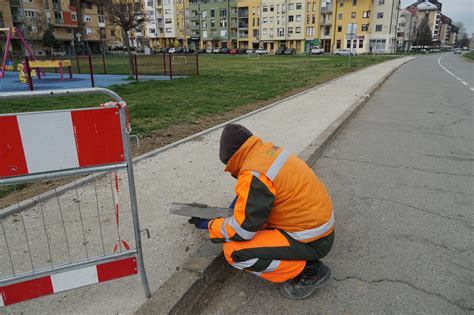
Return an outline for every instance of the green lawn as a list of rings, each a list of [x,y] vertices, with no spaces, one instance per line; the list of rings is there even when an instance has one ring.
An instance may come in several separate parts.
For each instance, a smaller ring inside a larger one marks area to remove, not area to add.
[[[200,76],[170,81],[158,81],[136,82],[112,87],[129,105],[134,132],[144,135],[152,134],[161,129],[173,125],[193,122],[206,115],[226,112],[241,106],[272,99],[290,93],[291,91],[320,84],[343,74],[371,64],[394,58],[393,56],[360,56],[352,57],[352,69],[347,69],[347,57],[321,56],[257,56],[201,55],[200,60]],[[98,96],[48,98],[25,100],[12,100],[0,102],[0,113],[8,113],[86,107],[93,107],[107,100]],[[113,57],[113,66],[109,73],[123,71],[127,66],[126,56]]]
[[[465,58],[470,61],[473,62],[474,62],[474,51],[472,51],[463,55],[464,57]]]

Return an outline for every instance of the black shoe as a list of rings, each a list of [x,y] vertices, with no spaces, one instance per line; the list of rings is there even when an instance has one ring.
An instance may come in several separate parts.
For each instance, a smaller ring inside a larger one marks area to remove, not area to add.
[[[280,293],[285,297],[290,299],[301,300],[305,299],[311,295],[317,288],[323,287],[326,282],[331,279],[331,272],[329,268],[321,262],[318,262],[319,266],[319,270],[313,275],[305,274],[305,270],[299,275],[293,279],[286,282],[281,285],[280,289]]]

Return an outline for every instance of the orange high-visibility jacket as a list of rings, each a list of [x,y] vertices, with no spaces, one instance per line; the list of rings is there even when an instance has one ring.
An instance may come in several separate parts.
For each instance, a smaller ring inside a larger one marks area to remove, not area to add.
[[[307,165],[304,161],[271,143],[263,143],[257,136],[251,136],[239,149],[228,162],[225,170],[237,177],[236,192],[237,198],[233,215],[226,218],[218,218],[210,221],[208,226],[211,240],[215,242],[244,241],[252,239],[257,231],[269,228],[277,228],[285,231],[293,238],[301,242],[307,243],[328,235],[334,230],[334,219],[331,199],[324,185]]]

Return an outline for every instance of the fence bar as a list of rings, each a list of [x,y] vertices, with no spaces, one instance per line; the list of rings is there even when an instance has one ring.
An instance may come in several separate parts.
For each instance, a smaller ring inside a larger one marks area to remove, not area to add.
[[[98,263],[103,263],[112,261],[116,260],[120,258],[127,258],[132,257],[136,255],[137,250],[133,249],[122,253],[112,254],[104,257],[92,258],[90,260],[86,260],[78,262],[70,263],[52,268],[39,269],[34,272],[25,273],[13,277],[5,278],[0,280],[0,286],[4,286],[24,281],[29,279],[38,278],[47,275],[51,275],[70,270],[74,270],[80,267],[84,267],[96,265]]]
[[[171,81],[172,79],[172,54],[169,54],[169,61],[170,73],[169,75]]]
[[[128,177],[130,197],[132,215],[137,254],[137,263],[138,271],[142,280],[145,292],[145,295],[148,299],[151,295],[151,292],[149,286],[145,269],[144,262],[142,247],[141,232],[139,222],[138,210],[136,193],[135,186],[133,165],[133,161],[131,152],[129,144],[129,140],[128,135],[124,129],[122,129],[122,134],[124,149],[125,156],[127,161]],[[125,112],[125,108],[121,108],[120,113],[121,113],[120,118],[122,123],[125,124],[127,123],[127,117]]]
[[[25,56],[25,66],[27,74],[27,79],[30,92],[34,90],[33,85],[32,79],[31,76],[31,70],[29,64],[29,60],[28,56]],[[39,76],[39,73],[38,74]]]
[[[164,75],[165,77],[167,73],[166,64],[166,55],[167,54],[163,53],[163,65],[164,71]]]
[[[69,78],[72,79],[73,79],[72,68],[71,66],[68,66]]]
[[[107,74],[106,64],[105,59],[105,55],[103,51],[102,55],[102,59],[103,63],[104,74]]]
[[[137,82],[138,80],[138,70],[137,59],[137,55],[135,54],[133,54],[134,66],[135,78]]]
[[[81,74],[80,67],[79,55],[77,53],[76,55],[76,59],[78,71],[78,74]]]
[[[116,93],[112,91],[105,88],[96,87],[92,88],[79,88],[71,90],[67,89],[63,89],[38,91],[34,91],[33,93],[27,92],[4,92],[0,93],[0,99],[10,99],[27,98],[31,98],[39,96],[66,96],[70,94],[87,94],[85,95],[94,94],[103,94],[108,96],[112,98],[117,102],[124,102],[122,98]]]
[[[91,54],[89,54],[88,57],[89,63],[89,67],[91,82],[91,86],[94,87],[95,87],[95,84],[93,72],[93,67]]]
[[[199,54],[197,52],[196,55],[196,74],[199,75],[199,56],[198,58]]]

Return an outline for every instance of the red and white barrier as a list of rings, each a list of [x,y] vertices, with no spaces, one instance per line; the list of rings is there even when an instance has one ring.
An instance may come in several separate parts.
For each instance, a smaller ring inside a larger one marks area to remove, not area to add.
[[[124,162],[124,154],[122,132],[119,112],[119,108],[99,108],[82,110],[30,113],[0,116],[0,171],[0,178],[40,173]]]
[[[114,261],[76,269],[38,278],[0,287],[0,307],[9,305],[35,298],[65,291],[85,286],[99,283],[131,275],[137,274],[137,264],[135,256]]]

